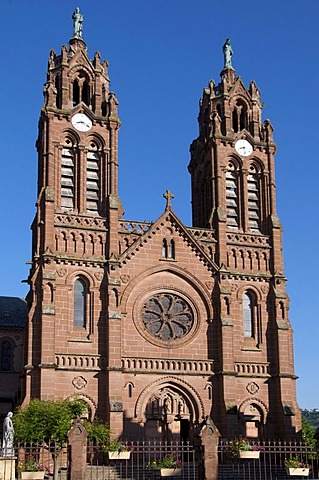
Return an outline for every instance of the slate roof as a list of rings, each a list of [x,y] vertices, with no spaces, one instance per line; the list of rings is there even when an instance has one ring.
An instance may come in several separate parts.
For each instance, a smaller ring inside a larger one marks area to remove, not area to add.
[[[25,299],[16,297],[10,297],[0,296],[0,327],[16,327],[23,328],[26,326],[27,316],[27,305]]]

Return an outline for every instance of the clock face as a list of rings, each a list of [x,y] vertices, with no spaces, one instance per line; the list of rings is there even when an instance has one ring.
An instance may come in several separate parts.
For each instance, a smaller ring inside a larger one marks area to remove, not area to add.
[[[79,131],[84,132],[89,131],[92,127],[92,122],[85,114],[81,113],[76,113],[72,118],[72,125]]]
[[[235,144],[235,148],[237,153],[242,156],[248,156],[252,153],[253,149],[252,145],[246,140],[244,139],[239,139]]]

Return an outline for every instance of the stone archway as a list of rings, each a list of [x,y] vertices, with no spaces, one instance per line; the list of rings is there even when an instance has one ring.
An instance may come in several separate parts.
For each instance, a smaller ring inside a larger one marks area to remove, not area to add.
[[[141,414],[140,421],[144,423],[145,429],[145,438],[166,441],[182,441],[192,440],[193,436],[194,428],[198,426],[199,420],[204,414],[201,403],[195,391],[191,393],[184,382],[165,379],[167,380],[160,382],[156,382],[145,390],[142,395],[143,399],[140,398],[140,402]]]
[[[153,393],[146,405],[145,418],[146,416],[145,430],[146,438],[154,438],[154,433],[159,438],[163,440],[188,440],[191,434],[190,427],[193,423],[192,413],[192,409],[187,398],[182,394],[172,387],[165,387]]]
[[[247,437],[256,438],[262,438],[265,432],[264,431],[268,411],[263,403],[256,399],[247,400],[240,405],[239,410],[241,424],[242,434]]]

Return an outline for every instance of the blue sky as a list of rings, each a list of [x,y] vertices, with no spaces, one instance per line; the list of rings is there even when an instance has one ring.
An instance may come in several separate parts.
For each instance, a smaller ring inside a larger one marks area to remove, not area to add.
[[[20,281],[27,278],[31,251],[30,226],[35,213],[37,166],[35,146],[39,113],[43,103],[42,91],[50,48],[60,52],[61,44],[67,44],[72,35],[72,12],[77,5],[85,15],[83,35],[91,58],[96,50],[100,50],[102,59],[108,58],[111,87],[118,97],[122,125],[119,138],[120,192],[126,219],[153,221],[161,214],[165,206],[162,194],[168,187],[174,194],[173,209],[186,225],[191,225],[190,204],[190,177],[187,170],[190,143],[197,135],[198,102],[203,89],[211,78],[218,82],[223,65],[222,44],[230,36],[234,52],[233,66],[246,85],[255,80],[265,102],[264,119],[270,118],[275,129],[275,139],[278,147],[276,159],[277,207],[283,227],[285,273],[288,278],[287,288],[291,299],[290,319],[294,329],[298,401],[302,408],[319,408],[319,384],[317,380],[319,359],[318,284],[318,240],[319,236],[317,180],[319,176],[318,165],[318,111],[319,38],[318,34],[319,0],[270,0],[263,2],[252,0],[229,0],[224,2],[213,0],[80,0],[76,3],[68,0],[0,0],[0,48],[1,70],[0,82],[2,177],[0,193],[1,248],[0,295],[26,296],[28,286]]]

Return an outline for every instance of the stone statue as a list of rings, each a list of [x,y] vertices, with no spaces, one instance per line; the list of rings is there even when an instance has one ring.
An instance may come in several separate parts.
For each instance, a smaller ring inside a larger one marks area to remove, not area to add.
[[[82,15],[81,16],[79,7],[76,7],[74,11],[72,16],[73,22],[73,37],[78,37],[82,38],[83,23],[84,15]]]
[[[9,411],[3,423],[3,433],[2,452],[2,456],[6,457],[11,456],[9,457],[14,456],[13,440],[14,438],[14,430],[12,420],[13,413]]]
[[[232,68],[232,57],[233,53],[232,48],[230,43],[230,39],[227,39],[223,47],[224,59],[224,68]]]

